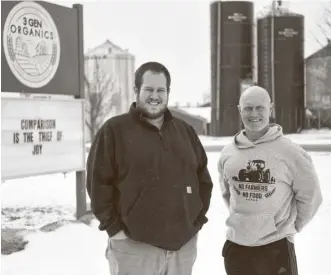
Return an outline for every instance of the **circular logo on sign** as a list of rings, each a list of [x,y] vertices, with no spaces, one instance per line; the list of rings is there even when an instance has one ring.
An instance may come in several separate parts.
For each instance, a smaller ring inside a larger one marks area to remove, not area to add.
[[[4,52],[9,66],[12,72],[20,82],[29,87],[34,88],[39,88],[45,86],[54,76],[58,68],[60,57],[60,41],[56,26],[50,14],[40,5],[34,2],[24,1],[16,5],[9,13],[6,19],[3,31],[3,42]]]

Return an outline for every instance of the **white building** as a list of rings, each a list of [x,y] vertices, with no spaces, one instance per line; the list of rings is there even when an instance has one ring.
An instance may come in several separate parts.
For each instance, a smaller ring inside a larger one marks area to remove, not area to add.
[[[128,111],[130,106],[135,99],[134,90],[133,91],[134,81],[135,61],[135,57],[129,53],[127,49],[123,49],[108,40],[107,39],[104,43],[88,51],[85,55],[85,72],[87,79],[91,79],[95,65],[95,59],[97,58],[98,62],[104,73],[105,73],[114,79],[116,86],[116,90],[119,94],[118,100],[115,107],[111,111],[106,118],[116,115],[122,114]]]

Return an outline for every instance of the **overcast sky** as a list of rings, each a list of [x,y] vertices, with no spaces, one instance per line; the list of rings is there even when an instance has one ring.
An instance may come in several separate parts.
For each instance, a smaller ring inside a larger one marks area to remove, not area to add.
[[[195,103],[202,100],[203,93],[209,92],[210,88],[210,0],[147,0],[143,1],[135,0],[82,1],[50,1],[67,6],[71,6],[75,3],[81,3],[84,7],[84,44],[85,51],[99,45],[107,39],[123,48],[127,48],[136,58],[136,67],[144,62],[152,60],[164,63],[170,71],[173,80],[170,101],[171,105],[177,101],[183,104],[187,102]],[[295,1],[288,1],[289,9],[305,16],[305,56],[311,54],[320,47],[313,35],[319,33],[317,23],[320,19],[326,1]],[[265,0],[254,1],[255,15],[272,2]]]

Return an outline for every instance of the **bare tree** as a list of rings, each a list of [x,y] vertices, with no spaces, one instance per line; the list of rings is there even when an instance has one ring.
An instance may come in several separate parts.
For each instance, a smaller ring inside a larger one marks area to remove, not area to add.
[[[314,57],[306,61],[306,80],[307,98],[312,112],[314,116],[312,121],[315,124],[311,127],[331,127],[331,107],[329,99],[331,91],[331,79],[330,75],[331,61],[331,57],[327,56],[327,51],[321,49]],[[322,49],[331,44],[331,1],[322,3],[322,12],[317,23],[318,28],[316,32],[312,33],[315,39]]]
[[[315,60],[308,61],[307,72],[309,76],[311,75],[315,78],[314,85],[314,90],[326,91],[330,91],[331,87],[328,87],[329,72],[330,60],[322,54],[322,56],[316,56]],[[323,3],[322,9],[323,9],[322,15],[317,23],[319,33],[312,33],[318,43],[321,47],[325,47],[327,44],[331,43],[331,1],[326,1],[328,2]]]
[[[206,90],[208,91],[203,92],[202,99],[202,101],[200,105],[212,104],[211,103],[211,95],[210,90]]]
[[[318,31],[315,30],[314,32],[310,31],[310,33],[314,38],[319,45],[323,47],[327,44],[331,42],[331,1],[326,1],[328,2],[323,2],[322,7],[321,7],[323,11],[320,16],[318,22],[317,20]]]
[[[85,75],[86,112],[86,125],[88,129],[91,140],[92,140],[99,129],[102,125],[106,117],[110,114],[112,109],[117,103],[119,99],[119,91],[116,84],[115,80],[113,76],[105,73],[101,67],[98,59],[93,59],[89,61],[94,63],[92,76],[88,77]]]
[[[331,1],[328,1],[325,5],[325,6],[322,18],[322,22],[319,26],[322,33],[328,44],[329,43],[331,42]]]

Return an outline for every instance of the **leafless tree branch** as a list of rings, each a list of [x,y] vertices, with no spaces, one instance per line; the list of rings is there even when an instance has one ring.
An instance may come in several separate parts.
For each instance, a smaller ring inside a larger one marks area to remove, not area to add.
[[[329,1],[325,4],[324,8],[324,12],[322,18],[322,22],[320,27],[323,34],[328,43],[331,41],[331,1]]]
[[[109,114],[116,103],[117,96],[119,91],[117,89],[115,79],[111,75],[107,75],[102,69],[97,59],[93,59],[88,61],[93,63],[93,71],[91,75],[87,76],[85,74],[85,81],[86,103],[86,125],[90,133],[90,137],[92,140],[98,130],[101,126],[106,116]]]

